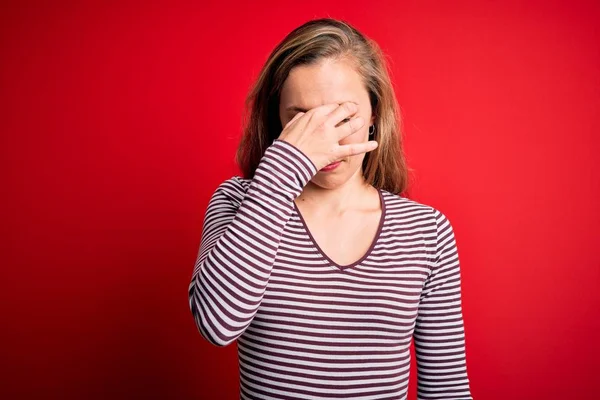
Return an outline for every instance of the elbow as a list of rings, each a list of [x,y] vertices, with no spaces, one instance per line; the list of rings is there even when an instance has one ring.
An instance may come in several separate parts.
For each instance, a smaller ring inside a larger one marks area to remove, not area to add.
[[[238,338],[236,337],[224,340],[219,338],[215,338],[204,334],[202,331],[200,331],[202,336],[210,343],[214,346],[219,347],[226,347],[234,342]]]
[[[209,333],[204,325],[196,323],[197,329],[201,336],[208,342],[212,345],[216,347],[225,347],[234,342],[238,338],[223,338],[218,335],[214,335]],[[198,319],[194,316],[195,322]]]
[[[201,317],[194,315],[194,319],[196,323],[197,330],[204,339],[214,346],[219,347],[225,347],[229,345],[237,340],[237,336],[227,337],[221,332],[215,332],[209,327],[205,324],[198,322],[201,321]]]
[[[203,338],[211,344],[217,347],[226,347],[235,341],[239,335],[228,335],[223,329],[219,329],[219,327],[211,324],[210,320],[204,311],[203,307],[194,298],[193,291],[189,296],[189,305],[197,330]]]

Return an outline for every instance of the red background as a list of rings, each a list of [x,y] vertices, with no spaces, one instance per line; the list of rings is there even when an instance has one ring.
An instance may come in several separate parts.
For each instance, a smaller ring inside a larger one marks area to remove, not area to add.
[[[220,2],[188,3],[163,2],[45,3],[3,3],[0,10],[0,113],[2,190],[1,347],[0,398],[79,398],[234,399],[239,395],[235,346],[216,348],[201,339],[188,308],[187,288],[198,249],[204,212],[211,193],[221,181],[237,173],[233,158],[239,136],[244,95],[272,48],[293,28],[313,17],[344,18],[378,42],[390,58],[395,88],[403,113],[408,161],[416,171],[412,198],[443,210],[454,225],[463,272],[463,300],[469,374],[475,399],[593,399],[598,395],[599,324],[599,179],[597,175],[600,125],[600,3],[591,1],[531,2],[379,2],[265,1],[255,4]],[[416,376],[412,374],[410,399],[414,399]]]

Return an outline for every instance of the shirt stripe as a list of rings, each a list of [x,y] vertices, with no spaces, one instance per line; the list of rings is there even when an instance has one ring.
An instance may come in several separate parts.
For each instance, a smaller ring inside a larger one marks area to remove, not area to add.
[[[241,399],[406,399],[410,365],[410,342],[414,339],[417,367],[418,399],[472,399],[467,371],[461,296],[460,264],[452,224],[439,210],[381,189],[382,219],[371,248],[359,261],[344,267],[335,264],[316,244],[293,201],[318,171],[313,162],[298,147],[277,138],[267,149],[251,180],[235,176],[221,183],[213,193],[205,214],[200,247],[189,287],[189,305],[198,330],[204,339],[216,346],[224,346],[237,342]]]

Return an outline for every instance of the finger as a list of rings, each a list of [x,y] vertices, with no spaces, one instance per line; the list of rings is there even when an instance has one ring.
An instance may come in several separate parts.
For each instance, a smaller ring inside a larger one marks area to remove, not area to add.
[[[331,113],[341,105],[337,103],[329,103],[314,108],[308,111],[322,116],[326,116]]]
[[[303,112],[299,112],[285,125],[284,129],[291,125],[303,115],[306,114]]]
[[[364,125],[365,122],[363,117],[357,116],[359,117],[352,118],[346,123],[343,124],[336,128],[337,140],[339,141],[361,129]]]
[[[345,102],[340,104],[337,108],[330,113],[328,115],[325,123],[329,124],[331,126],[337,127],[338,124],[344,120],[352,116],[358,111],[358,107],[357,103],[351,102]]]
[[[339,146],[337,152],[337,157],[340,158],[347,157],[368,152],[374,150],[378,147],[378,143],[374,140],[369,141],[360,143],[353,143]]]
[[[318,126],[324,122],[329,114],[339,107],[339,104],[335,103],[329,103],[316,107],[307,111],[307,121],[306,125],[314,128]]]

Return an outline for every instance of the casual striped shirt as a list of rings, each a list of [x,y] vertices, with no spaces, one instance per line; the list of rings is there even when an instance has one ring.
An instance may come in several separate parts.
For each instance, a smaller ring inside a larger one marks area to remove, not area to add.
[[[312,161],[298,147],[277,138],[266,150],[251,180],[235,176],[222,182],[213,193],[205,214],[200,247],[189,287],[189,305],[198,329],[203,338],[217,346],[225,346],[236,341],[239,362],[240,399],[406,399],[411,358],[410,343],[414,339],[417,368],[418,399],[472,399],[466,367],[464,330],[461,303],[461,282],[459,260],[452,226],[444,214],[436,209],[379,188],[382,213],[376,236],[367,252],[352,265],[341,266],[331,260],[314,240],[294,201],[318,170]]]

